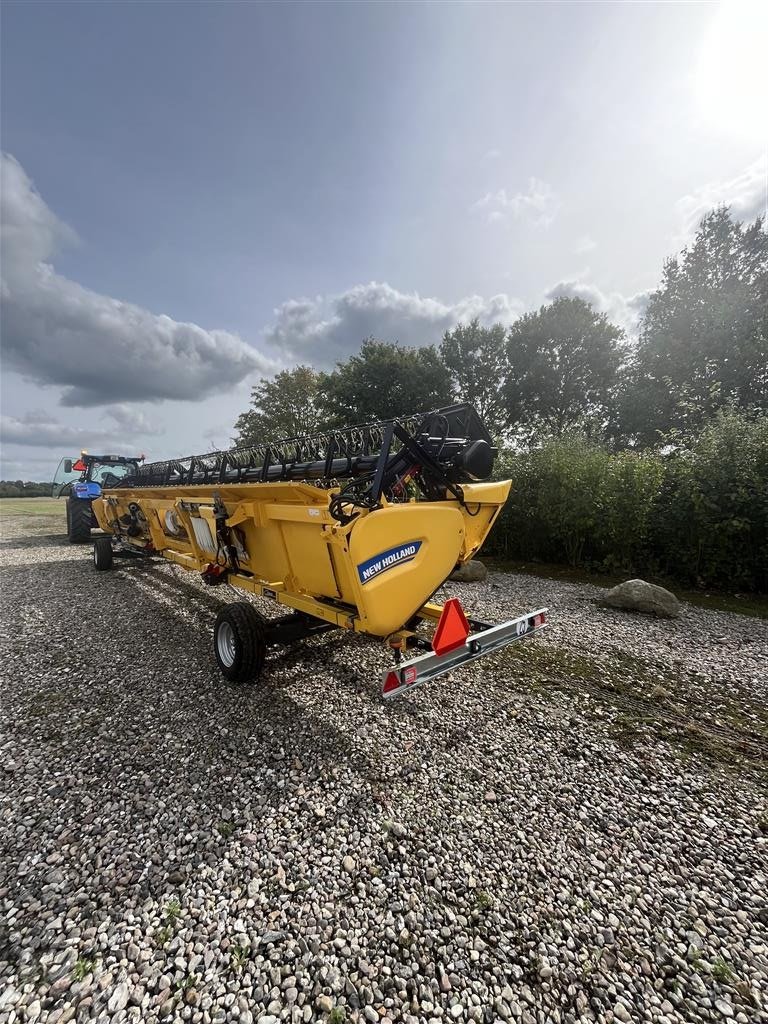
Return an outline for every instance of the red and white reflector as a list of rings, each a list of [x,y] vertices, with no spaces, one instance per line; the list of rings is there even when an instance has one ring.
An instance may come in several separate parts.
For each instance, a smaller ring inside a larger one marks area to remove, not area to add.
[[[441,655],[456,649],[464,645],[469,634],[470,628],[468,621],[458,598],[453,598],[446,601],[432,641],[432,647],[436,654]]]
[[[534,615],[533,620],[533,628],[537,629],[546,624],[546,613],[542,611]]]

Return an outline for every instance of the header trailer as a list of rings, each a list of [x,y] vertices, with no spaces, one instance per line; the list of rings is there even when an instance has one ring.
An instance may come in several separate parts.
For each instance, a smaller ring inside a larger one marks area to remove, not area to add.
[[[511,482],[489,482],[496,452],[490,435],[474,408],[465,404],[397,419],[137,466],[93,503],[99,523],[109,536],[98,539],[93,553],[97,570],[110,568],[114,554],[158,556],[199,574],[208,586],[229,584],[252,595],[268,598],[291,612],[280,618],[264,618],[250,601],[225,605],[216,620],[214,650],[220,669],[232,681],[258,678],[268,644],[287,642],[335,627],[383,638],[395,652],[398,687],[385,675],[383,691],[387,697],[487,652],[544,626],[544,611],[529,614],[523,631],[510,630],[484,637],[491,625],[476,623],[481,632],[470,637],[467,619],[461,642],[467,645],[467,657],[402,663],[408,652],[427,649],[440,658],[446,653],[443,608],[429,602],[457,565],[476,555],[508,496]],[[439,623],[431,641],[423,631]]]

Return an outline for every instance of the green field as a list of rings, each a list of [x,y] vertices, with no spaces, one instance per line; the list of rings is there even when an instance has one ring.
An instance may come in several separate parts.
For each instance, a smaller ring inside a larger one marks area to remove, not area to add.
[[[0,516],[18,515],[31,516],[51,516],[56,515],[64,519],[66,514],[65,509],[65,500],[46,497],[37,497],[33,498],[0,498]]]

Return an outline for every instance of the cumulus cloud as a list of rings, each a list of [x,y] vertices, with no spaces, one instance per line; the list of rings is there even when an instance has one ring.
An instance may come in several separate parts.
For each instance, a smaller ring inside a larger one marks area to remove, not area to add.
[[[266,340],[298,361],[307,360],[316,366],[329,367],[357,350],[364,339],[369,336],[410,346],[420,346],[439,342],[445,330],[477,317],[485,324],[498,322],[511,323],[523,310],[522,303],[502,293],[486,300],[479,296],[469,296],[454,304],[446,304],[436,299],[398,291],[386,283],[372,282],[356,286],[343,293],[289,301],[275,309],[275,322],[266,330]]]
[[[636,333],[639,321],[645,310],[651,293],[649,291],[637,293],[631,296],[625,296],[618,292],[604,292],[593,284],[577,279],[560,281],[546,292],[545,298],[549,301],[559,298],[579,298],[587,302],[598,312],[605,313],[612,322],[621,327],[630,335]]]
[[[73,238],[73,232],[50,210],[14,157],[3,153],[0,228],[2,232],[2,336],[6,367],[39,384],[63,386],[62,405],[91,406],[117,401],[174,399],[195,400],[227,389],[255,372],[273,372],[275,363],[230,332],[206,329],[149,312],[139,306],[93,292],[56,273],[51,261],[60,242]]]
[[[746,168],[742,173],[727,181],[713,182],[701,186],[679,200],[676,204],[681,224],[681,244],[685,244],[694,235],[703,216],[715,207],[724,204],[729,206],[734,219],[745,222],[752,222],[759,216],[768,214],[768,155],[760,158]]]
[[[503,188],[495,192],[489,192],[470,207],[470,212],[482,215],[488,223],[509,224],[513,222],[526,221],[539,226],[548,226],[553,222],[560,206],[559,199],[549,184],[532,176],[529,180],[528,189],[524,192],[512,193]]]
[[[141,411],[122,406],[113,406],[102,420],[107,425],[100,427],[85,427],[70,425],[62,422],[48,412],[41,410],[33,410],[19,417],[4,415],[0,417],[0,433],[4,444],[61,449],[65,448],[94,450],[103,445],[122,450],[130,447],[136,437],[157,433],[157,428]],[[111,417],[113,424],[107,423]]]

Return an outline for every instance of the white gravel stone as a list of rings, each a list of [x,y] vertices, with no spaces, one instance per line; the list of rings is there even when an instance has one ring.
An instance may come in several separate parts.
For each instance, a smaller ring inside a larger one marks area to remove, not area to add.
[[[459,596],[470,616],[496,622],[548,605],[549,630],[384,705],[377,687],[390,655],[381,643],[331,632],[269,655],[263,680],[247,688],[224,683],[212,661],[211,626],[217,607],[242,595],[208,587],[166,564],[120,563],[112,573],[93,573],[88,549],[64,544],[62,523],[3,517],[0,565],[0,1021],[88,1021],[211,1024],[325,1021],[335,1008],[349,1021],[421,1023],[457,1020],[573,1024],[596,1020],[703,1024],[727,1017],[749,1024],[766,1010],[756,1002],[768,986],[768,812],[762,775],[768,746],[768,630],[763,620],[682,604],[679,620],[634,616],[596,606],[601,587],[493,572],[479,584],[452,583],[435,597]],[[716,959],[728,963],[732,978],[712,970]]]

